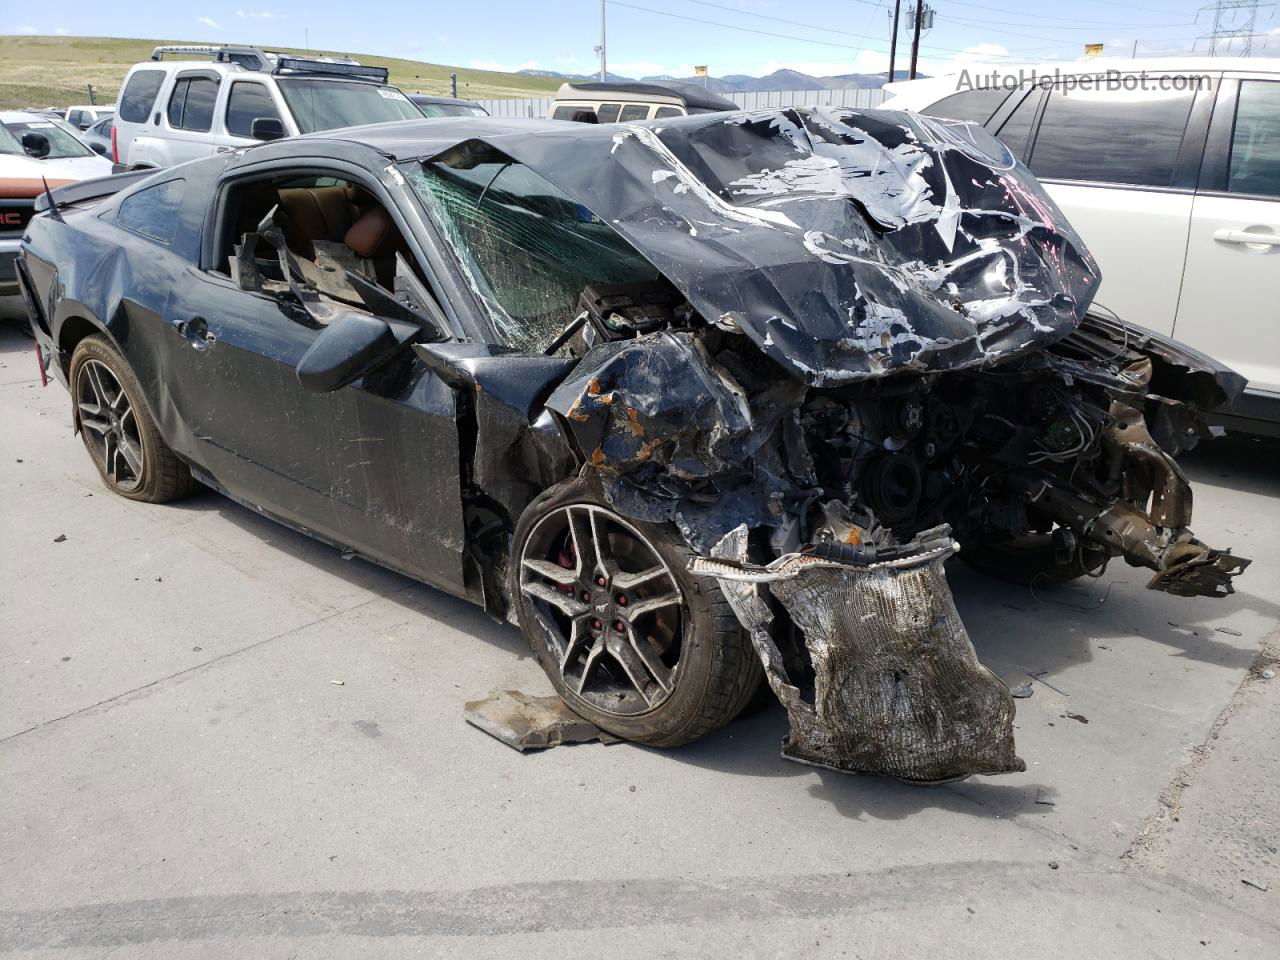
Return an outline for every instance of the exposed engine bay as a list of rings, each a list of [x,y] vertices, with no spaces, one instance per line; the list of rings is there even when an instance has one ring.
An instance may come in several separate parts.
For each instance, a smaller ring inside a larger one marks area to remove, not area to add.
[[[575,315],[545,351],[579,361],[546,402],[566,426],[584,466],[623,516],[674,523],[697,556],[689,569],[720,582],[792,721],[783,755],[805,762],[926,782],[1023,768],[1012,747],[1013,703],[1005,686],[978,662],[947,589],[942,563],[956,552],[987,571],[1031,583],[1097,575],[1113,556],[1152,572],[1149,587],[1178,595],[1224,596],[1248,561],[1203,543],[1191,532],[1191,489],[1173,457],[1209,433],[1198,413],[1234,398],[1243,379],[1208,358],[1087,307],[1098,284],[1094,261],[1039,186],[998,144],[974,128],[813,110],[738,117],[663,140],[640,128],[615,136],[609,161],[627,166],[660,161],[649,196],[591,194],[592,208],[664,269],[658,281],[587,288]],[[687,228],[686,260],[668,231],[654,240],[652,218]]]
[[[980,568],[1034,585],[1099,574],[1113,556],[1153,572],[1148,587],[1178,595],[1226,596],[1248,561],[1204,544],[1190,531],[1192,492],[1173,456],[1209,434],[1196,409],[1217,406],[1238,388],[1239,378],[1207,359],[1098,314],[1049,348],[984,370],[906,376],[839,387],[805,387],[735,334],[713,326],[626,336],[624,315],[613,315],[614,339],[594,348],[595,366],[561,385],[548,403],[569,422],[584,461],[603,479],[607,495],[627,516],[673,521],[702,556],[690,569],[718,579],[759,651],[770,681],[791,716],[792,732],[783,752],[794,759],[838,769],[885,773],[922,783],[1023,768],[1012,744],[1013,703],[1002,683],[978,663],[950,596],[941,565],[957,552]]]

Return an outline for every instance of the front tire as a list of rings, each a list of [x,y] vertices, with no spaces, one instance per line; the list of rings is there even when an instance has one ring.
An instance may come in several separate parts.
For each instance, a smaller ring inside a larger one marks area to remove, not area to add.
[[[74,423],[105,485],[120,496],[141,502],[164,503],[190,495],[197,485],[186,464],[179,459],[161,437],[143,401],[142,390],[126,361],[108,340],[95,334],[80,341],[73,353],[68,378],[72,394]]]
[[[558,693],[575,712],[616,736],[658,747],[674,747],[700,738],[728,723],[744,708],[760,684],[762,669],[749,640],[714,580],[692,577],[686,568],[691,552],[670,526],[631,521],[616,514],[587,482],[577,479],[560,483],[537,498],[522,514],[513,537],[510,590],[523,633]]]

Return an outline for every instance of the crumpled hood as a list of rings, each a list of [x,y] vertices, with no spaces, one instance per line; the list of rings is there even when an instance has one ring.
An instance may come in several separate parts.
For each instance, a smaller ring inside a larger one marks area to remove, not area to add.
[[[605,219],[673,282],[706,318],[745,332],[767,354],[809,385],[830,385],[907,370],[946,370],[986,364],[1053,341],[1075,329],[1100,283],[1097,267],[1081,241],[1031,174],[1001,144],[976,125],[941,121],[896,111],[799,108],[696,116],[655,124],[617,124],[585,131],[577,124],[531,136],[499,137],[501,148]]]

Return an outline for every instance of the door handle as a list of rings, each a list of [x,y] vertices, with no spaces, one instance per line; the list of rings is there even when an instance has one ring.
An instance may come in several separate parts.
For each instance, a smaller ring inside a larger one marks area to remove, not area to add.
[[[215,148],[215,153],[229,153],[234,151],[234,148],[230,146],[219,146]]]
[[[1280,234],[1272,233],[1258,233],[1242,230],[1235,230],[1228,228],[1221,228],[1214,231],[1213,238],[1218,241],[1227,243],[1250,244],[1273,246],[1280,246]]]
[[[203,350],[217,341],[215,335],[208,331],[207,323],[204,318],[196,316],[188,320],[179,321],[174,325],[178,334],[186,340],[191,347],[198,350]]]

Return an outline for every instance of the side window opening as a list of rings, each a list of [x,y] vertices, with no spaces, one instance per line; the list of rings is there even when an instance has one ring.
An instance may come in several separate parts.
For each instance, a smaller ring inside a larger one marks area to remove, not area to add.
[[[546,351],[581,313],[581,300],[588,289],[620,284],[666,284],[655,267],[609,225],[538,174],[490,147],[481,156],[470,150],[454,150],[440,158],[413,164],[408,170],[410,182],[435,223],[503,345],[528,352]]]
[[[121,202],[117,211],[116,220],[119,225],[156,242],[167,245],[173,240],[177,227],[185,180],[176,179],[152,186],[146,187],[126,196]]]
[[[681,109],[673,106],[660,106],[655,114],[655,118],[666,118],[686,115]]]
[[[417,273],[411,253],[391,214],[371,192],[354,182],[332,176],[284,175],[231,185],[220,207],[224,220],[218,235],[222,246],[213,269],[230,277],[241,289],[281,297],[290,296],[296,286],[342,304],[382,315],[404,313],[432,321],[438,310],[422,301],[430,299],[423,276]],[[283,252],[274,244],[279,238]]]
[[[617,121],[621,107],[621,103],[603,103],[596,111],[599,123],[612,123]]]
[[[1187,83],[1182,89],[1149,91],[1133,90],[1121,85],[1082,89],[1055,88],[1050,94],[1028,165],[1038,177],[1148,186],[1167,187],[1171,184],[1177,157],[1195,94],[1194,83]]]
[[[196,132],[206,132],[210,130],[219,87],[218,80],[205,76],[179,77],[170,96],[168,107],[168,120],[171,127]]]
[[[146,121],[166,76],[165,71],[144,69],[135,71],[131,74],[119,99],[118,110],[120,119],[127,122],[141,123]]]
[[[252,136],[252,127],[254,120],[262,118],[280,120],[280,116],[266,86],[260,83],[247,81],[236,81],[231,86],[227,101],[225,121],[228,134],[247,138]]]
[[[996,133],[997,138],[1020,160],[1024,158],[1041,98],[1039,89],[1034,88],[1016,96],[1021,96],[1021,100]]]
[[[619,122],[625,122],[642,120],[647,119],[650,108],[648,104],[628,104],[622,108],[619,118]]]
[[[1280,82],[1264,80],[1243,80],[1240,85],[1228,167],[1227,191],[1231,193],[1280,198]]]
[[[1007,98],[1010,90],[1001,88],[979,88],[955,93],[941,99],[919,112],[934,117],[985,124]]]

